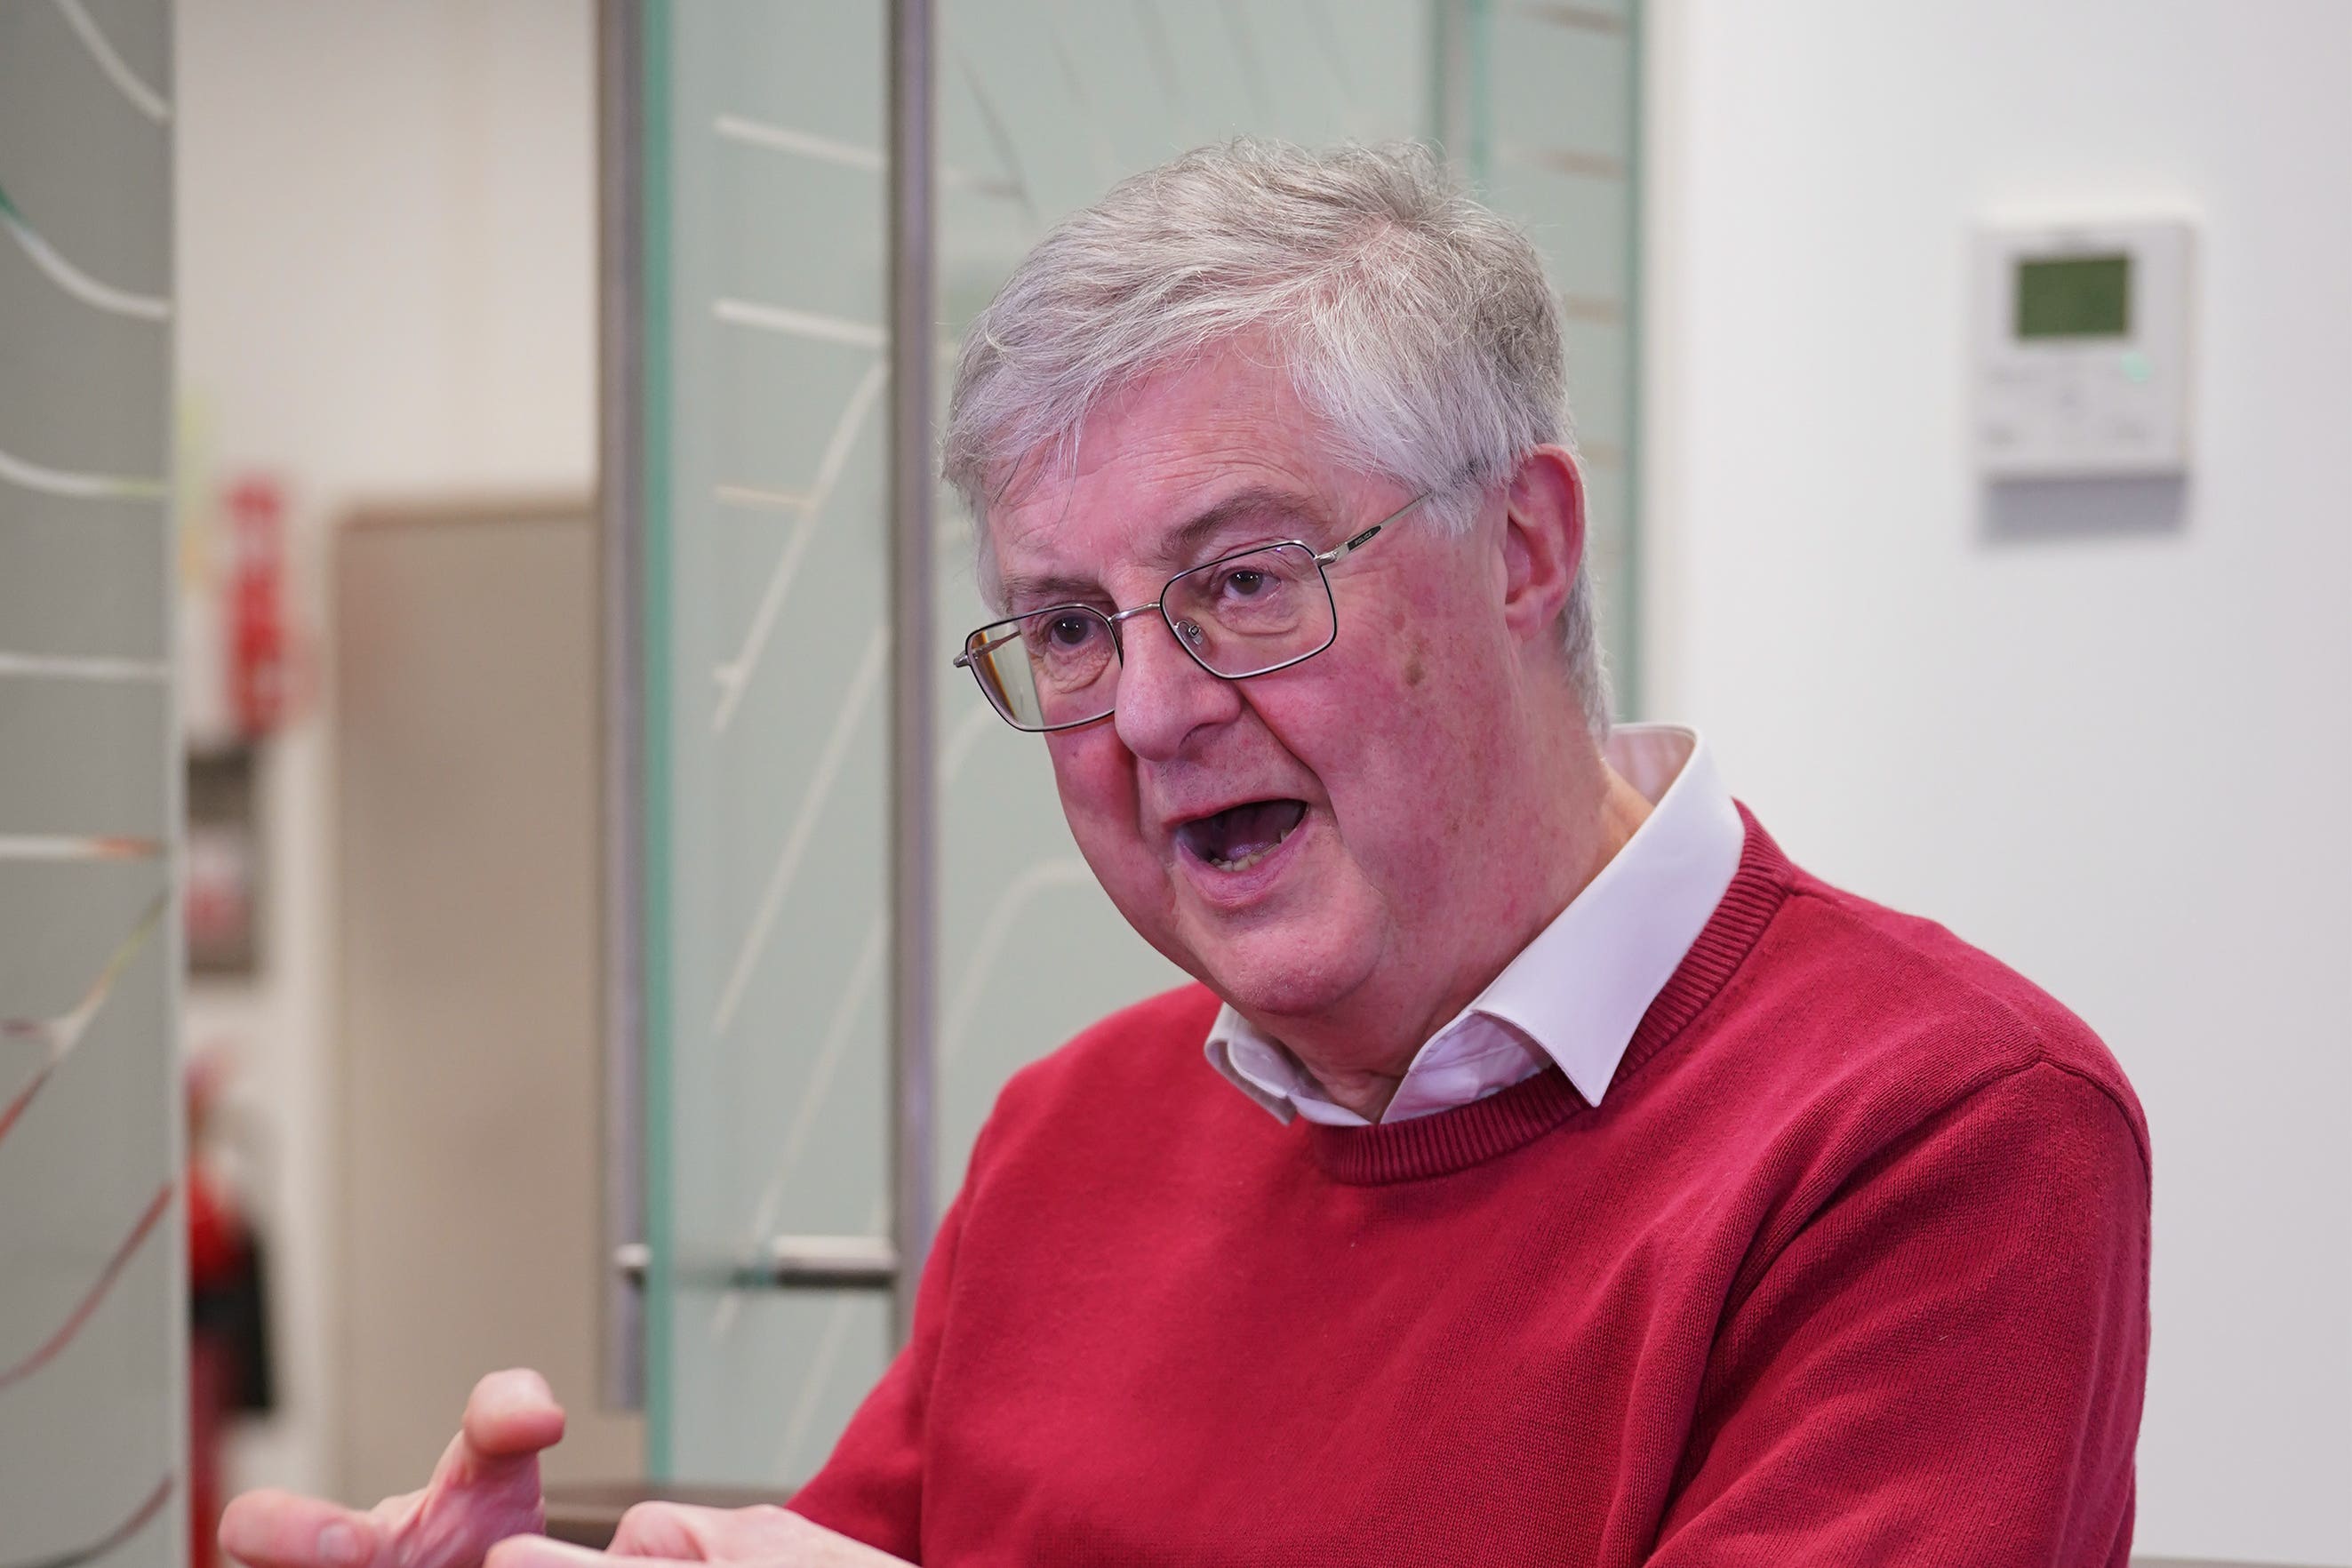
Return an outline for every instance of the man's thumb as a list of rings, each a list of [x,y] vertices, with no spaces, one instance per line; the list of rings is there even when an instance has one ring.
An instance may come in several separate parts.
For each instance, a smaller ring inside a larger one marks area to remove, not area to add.
[[[494,1467],[528,1458],[561,1440],[566,1419],[543,1376],[527,1368],[489,1373],[477,1384],[468,1400],[462,1426],[464,1445],[473,1458]]]

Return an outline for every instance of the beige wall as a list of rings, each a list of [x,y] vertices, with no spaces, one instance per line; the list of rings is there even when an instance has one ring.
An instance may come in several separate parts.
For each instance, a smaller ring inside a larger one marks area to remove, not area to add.
[[[593,521],[585,498],[568,505],[376,515],[346,527],[335,542],[337,970],[337,1383],[342,1393],[336,1453],[344,1490],[364,1498],[413,1488],[438,1454],[475,1378],[493,1367],[527,1364],[544,1372],[569,1411],[566,1439],[542,1464],[549,1480],[628,1478],[641,1469],[639,1422],[597,1410],[598,1326],[604,1280],[601,1224],[597,590]]]

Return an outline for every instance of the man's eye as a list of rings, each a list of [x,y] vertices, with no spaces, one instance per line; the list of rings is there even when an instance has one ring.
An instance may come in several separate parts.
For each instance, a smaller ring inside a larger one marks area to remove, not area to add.
[[[1225,591],[1234,596],[1245,598],[1259,595],[1268,584],[1268,574],[1262,570],[1252,568],[1241,568],[1228,573],[1225,577]]]
[[[1055,618],[1047,627],[1047,640],[1052,646],[1061,648],[1071,648],[1083,646],[1094,632],[1094,625],[1088,616],[1066,616]]]

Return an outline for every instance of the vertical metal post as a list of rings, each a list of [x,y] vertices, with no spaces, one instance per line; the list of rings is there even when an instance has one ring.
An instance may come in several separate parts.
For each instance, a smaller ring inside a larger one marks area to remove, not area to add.
[[[603,0],[598,8],[599,551],[602,689],[602,853],[604,1204],[604,1256],[616,1261],[639,1250],[646,1230],[644,1108],[645,1042],[644,947],[642,606],[644,377],[642,0]],[[600,1392],[606,1406],[638,1410],[645,1403],[645,1302],[641,1277],[616,1266],[604,1271]]]
[[[891,664],[891,924],[889,1026],[895,1115],[891,1144],[892,1225],[898,1269],[892,1317],[899,1342],[910,1332],[914,1301],[932,1231],[934,1194],[935,891],[934,749],[932,382],[934,321],[934,9],[931,0],[891,0],[888,27],[888,206],[889,479]]]

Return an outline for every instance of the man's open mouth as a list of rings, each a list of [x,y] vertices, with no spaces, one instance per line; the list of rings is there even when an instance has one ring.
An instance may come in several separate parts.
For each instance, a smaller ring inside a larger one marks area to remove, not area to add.
[[[1181,823],[1175,830],[1178,840],[1199,859],[1219,871],[1239,871],[1255,865],[1273,852],[1306,816],[1306,803],[1296,799],[1269,799],[1244,803],[1202,817]]]

